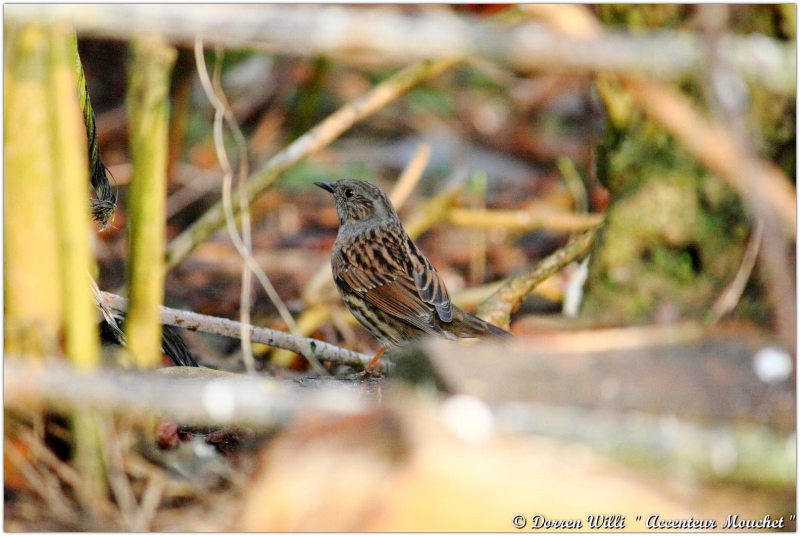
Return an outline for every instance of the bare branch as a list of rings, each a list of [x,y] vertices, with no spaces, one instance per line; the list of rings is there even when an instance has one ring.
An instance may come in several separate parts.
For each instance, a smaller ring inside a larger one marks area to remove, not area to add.
[[[687,32],[655,31],[641,37],[613,31],[584,40],[567,36],[536,23],[524,23],[505,29],[473,17],[459,16],[442,11],[405,15],[392,8],[360,8],[335,6],[225,5],[198,5],[189,10],[179,5],[106,4],[88,5],[12,5],[5,9],[6,21],[21,22],[43,18],[67,18],[73,23],[80,34],[117,38],[129,38],[142,31],[158,32],[179,43],[190,46],[198,32],[211,44],[232,48],[246,47],[271,52],[279,51],[305,55],[352,55],[400,65],[416,60],[479,57],[504,63],[521,70],[555,69],[577,73],[602,71],[621,74],[636,74],[674,80],[690,75],[700,75],[706,67],[702,35]],[[792,93],[796,86],[796,46],[758,35],[724,37],[722,50],[729,63],[748,80],[776,91]]]
[[[291,350],[302,355],[306,352],[310,352],[312,356],[321,361],[325,361],[353,366],[364,366],[372,357],[357,353],[322,341],[295,336],[285,332],[264,328],[249,326],[252,341],[280,348]],[[239,338],[242,330],[242,324],[232,320],[204,315],[165,307],[161,307],[161,320],[163,324],[190,330],[197,331],[235,338]],[[102,302],[110,308],[120,311],[127,311],[127,300],[119,296],[105,292],[101,292]]]

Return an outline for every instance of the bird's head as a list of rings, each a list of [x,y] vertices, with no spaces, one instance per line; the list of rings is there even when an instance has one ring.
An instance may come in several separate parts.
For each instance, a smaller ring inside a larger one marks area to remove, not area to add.
[[[315,182],[314,184],[333,194],[341,226],[349,224],[372,226],[376,226],[398,219],[396,212],[386,194],[376,186],[368,182],[355,179],[346,179],[334,182]]]

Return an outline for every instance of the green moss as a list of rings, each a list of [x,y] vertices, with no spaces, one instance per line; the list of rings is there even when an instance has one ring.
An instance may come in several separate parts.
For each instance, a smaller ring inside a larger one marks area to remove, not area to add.
[[[738,198],[725,183],[709,174],[660,126],[646,119],[634,106],[631,97],[612,80],[602,78],[598,83],[598,90],[609,111],[606,131],[598,148],[598,178],[612,193],[612,203],[608,211],[602,242],[596,249],[592,259],[590,280],[584,305],[585,312],[608,320],[633,321],[652,319],[666,305],[681,316],[702,317],[737,269],[748,229]]]
[[[607,110],[606,130],[597,148],[598,179],[612,194],[604,227],[592,253],[583,311],[587,316],[608,322],[626,322],[651,321],[658,318],[706,318],[710,307],[734,276],[740,265],[749,232],[749,223],[736,193],[723,181],[706,170],[660,126],[644,117],[614,77],[599,76],[597,82],[598,93]],[[795,176],[795,100],[793,96],[781,97],[753,86],[748,114],[749,128],[760,153],[775,160],[791,178]],[[684,28],[697,24],[688,16],[695,9],[686,6],[604,5],[597,8],[603,23],[623,25],[630,29],[660,27]],[[778,31],[781,11],[765,6],[733,6],[730,19],[738,33],[743,28],[773,34]],[[761,322],[768,320],[768,310],[758,280],[752,280],[740,302],[736,314]],[[705,107],[700,81],[681,81],[678,88],[703,111]]]

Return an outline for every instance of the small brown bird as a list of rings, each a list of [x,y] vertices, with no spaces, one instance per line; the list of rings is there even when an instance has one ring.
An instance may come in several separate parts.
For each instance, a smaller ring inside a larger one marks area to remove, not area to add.
[[[379,188],[368,182],[348,179],[331,183],[319,182],[314,184],[334,194],[340,224],[332,255],[332,267],[334,279],[344,303],[360,323],[381,342],[382,348],[366,367],[372,368],[386,349],[426,335],[431,335],[449,339],[483,337],[510,337],[509,333],[470,314],[453,305],[443,281],[431,263],[407,235],[390,200]]]

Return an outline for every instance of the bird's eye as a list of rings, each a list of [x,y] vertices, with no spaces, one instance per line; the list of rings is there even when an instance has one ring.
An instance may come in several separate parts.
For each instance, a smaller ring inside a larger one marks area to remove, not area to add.
[[[351,199],[354,195],[354,191],[352,188],[348,188],[344,190],[344,196],[349,199],[350,197]]]

